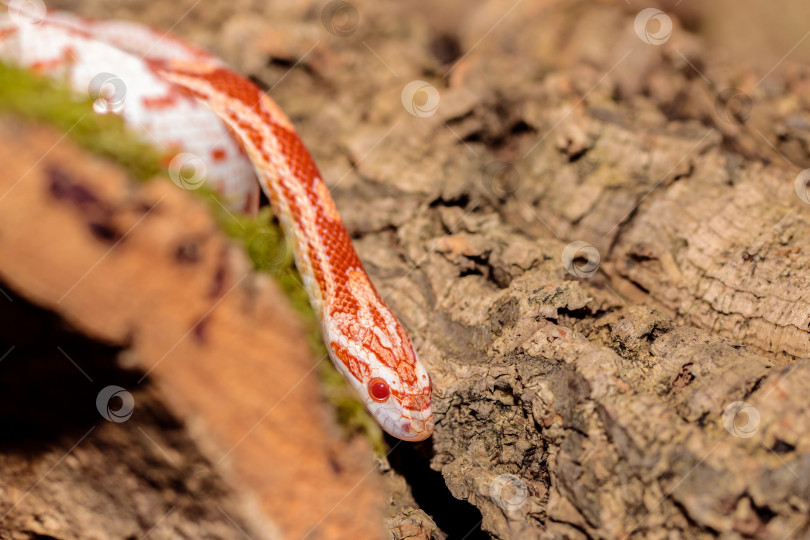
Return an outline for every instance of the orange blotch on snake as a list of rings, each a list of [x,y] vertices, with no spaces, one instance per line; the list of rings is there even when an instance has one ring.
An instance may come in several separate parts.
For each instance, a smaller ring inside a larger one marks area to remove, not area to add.
[[[167,94],[166,94],[155,97],[144,97],[142,101],[144,106],[148,109],[156,110],[161,109],[165,109],[177,106],[179,97],[182,96],[182,92],[179,91],[173,86]]]
[[[381,378],[375,378],[368,382],[368,386],[369,394],[374,401],[383,402],[387,400],[390,395],[390,389],[387,383]]]
[[[221,147],[216,147],[211,152],[211,156],[212,160],[216,162],[224,160],[227,156],[225,149]]]
[[[346,368],[356,380],[361,381],[370,375],[369,368],[365,363],[360,362],[352,356],[348,349],[338,344],[333,342],[330,347],[337,358]]]

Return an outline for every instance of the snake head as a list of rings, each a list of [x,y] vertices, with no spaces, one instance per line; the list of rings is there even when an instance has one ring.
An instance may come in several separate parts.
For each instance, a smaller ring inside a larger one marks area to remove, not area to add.
[[[349,272],[351,296],[342,303],[335,302],[336,307],[325,312],[323,331],[332,361],[363,401],[367,409],[386,432],[393,436],[406,441],[420,441],[429,437],[433,431],[434,423],[431,407],[431,380],[416,354],[407,333],[373,288],[364,272]]]
[[[364,401],[367,409],[376,419],[382,428],[392,436],[408,441],[420,441],[429,437],[433,431],[434,425],[431,407],[431,381],[420,362],[416,361],[416,384],[404,384],[402,378],[384,369],[373,370],[365,385]]]
[[[364,403],[365,407],[387,433],[400,439],[413,442],[424,440],[432,434],[434,424],[431,406],[431,381],[425,369],[419,361],[411,348],[410,359],[391,365],[379,361],[379,356],[372,350],[350,342],[345,347],[343,343],[333,341],[330,345],[330,355],[335,365],[344,375]],[[410,349],[410,342],[406,343]]]

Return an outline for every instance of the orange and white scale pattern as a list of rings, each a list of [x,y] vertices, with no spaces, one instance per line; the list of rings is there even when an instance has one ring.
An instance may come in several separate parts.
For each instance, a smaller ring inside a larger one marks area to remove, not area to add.
[[[86,94],[93,81],[104,82],[115,90],[108,100],[113,112],[122,116],[127,124],[170,153],[184,151],[199,156],[204,160],[208,175],[207,185],[224,196],[234,208],[254,210],[258,203],[258,188],[253,167],[241,147],[211,110],[168,82],[157,77],[144,60],[143,56],[203,60],[216,64],[216,58],[203,51],[184,44],[179,40],[134,23],[83,19],[67,13],[51,12],[45,20],[29,24],[17,24],[10,16],[0,16],[0,59],[67,83],[77,91]]]
[[[356,391],[385,431],[404,440],[419,441],[431,435],[434,426],[430,400],[431,380],[417,357],[407,333],[372,285],[354,249],[330,193],[310,155],[287,118],[273,100],[247,79],[228,69],[217,59],[193,47],[186,48],[177,38],[165,38],[161,32],[130,23],[92,21],[76,30],[78,41],[69,43],[72,56],[81,55],[80,47],[87,41],[102,41],[104,45],[136,59],[140,69],[170,88],[166,91],[177,99],[203,105],[227,132],[225,136],[208,135],[203,148],[231,137],[246,154],[288,237],[293,240],[296,262],[313,307],[320,317],[323,335],[334,364]],[[166,113],[173,105],[161,101],[159,107],[145,107],[142,100],[137,124],[152,122],[142,117]],[[226,182],[220,188],[228,195],[242,196],[244,207],[252,205],[250,191],[241,179],[232,192]],[[47,20],[26,31],[49,32]],[[139,79],[127,78],[127,91],[140,84]],[[4,38],[0,38],[0,58],[8,60],[9,55],[3,51]],[[183,117],[174,116],[173,121],[183,123]],[[165,40],[167,48],[155,46]],[[62,33],[71,31],[57,24]],[[70,17],[73,25],[82,20]],[[199,136],[187,132],[185,138]]]
[[[406,332],[375,290],[362,266],[328,189],[310,155],[287,118],[266,94],[237,74],[224,68],[194,61],[153,62],[153,69],[163,77],[194,95],[214,110],[243,144],[256,168],[262,184],[289,237],[294,240],[296,260],[312,303],[322,322],[322,329],[334,363],[349,381],[355,381],[367,407],[389,433],[404,439],[420,440],[430,434],[433,424],[430,408],[430,380],[424,368],[418,360]],[[380,392],[379,397],[389,394],[386,399],[375,399],[369,386],[380,380],[387,384],[387,391]]]

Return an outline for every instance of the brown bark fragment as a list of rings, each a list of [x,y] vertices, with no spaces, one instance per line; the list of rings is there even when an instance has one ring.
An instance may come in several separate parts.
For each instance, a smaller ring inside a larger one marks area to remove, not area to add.
[[[36,338],[23,342],[11,331],[3,342],[12,347],[3,366],[7,377],[29,385],[19,410],[37,409],[31,394],[58,392],[62,399],[89,404],[90,415],[65,418],[70,430],[53,421],[37,432],[49,445],[34,444],[35,455],[26,454],[25,423],[15,420],[21,432],[7,431],[4,466],[3,529],[69,538],[124,537],[149,533],[154,537],[241,537],[245,527],[253,538],[299,537],[310,532],[320,538],[373,537],[381,534],[381,494],[367,444],[342,442],[323,405],[306,341],[285,298],[268,278],[254,273],[245,257],[220,234],[204,206],[163,179],[133,187],[119,170],[76,149],[56,133],[6,118],[0,128],[0,161],[5,164],[0,189],[4,196],[0,218],[0,273],[4,287],[59,315],[36,331],[48,336],[63,318],[88,338],[115,346],[105,354],[105,380],[125,379],[135,398],[134,422],[108,423],[92,410],[102,387],[97,377],[75,380],[87,361],[89,345],[70,347],[56,340],[45,359],[64,353],[61,367],[74,377],[63,390],[46,366],[55,363],[37,359]],[[21,364],[39,362],[43,364],[40,384],[13,372]],[[138,375],[115,375],[116,356],[121,356]],[[216,495],[198,495],[200,482],[216,486]]]

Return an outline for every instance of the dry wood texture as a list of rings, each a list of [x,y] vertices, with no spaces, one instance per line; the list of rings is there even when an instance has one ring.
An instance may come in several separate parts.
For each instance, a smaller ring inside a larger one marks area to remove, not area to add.
[[[435,437],[420,446],[394,446],[389,460],[410,486],[415,502],[453,538],[803,538],[810,535],[810,443],[807,396],[810,385],[810,218],[807,193],[796,189],[798,175],[810,162],[810,73],[800,62],[810,59],[808,8],[797,2],[766,10],[752,2],[656,3],[665,14],[639,15],[644,6],[622,2],[353,2],[334,13],[317,3],[183,1],[172,3],[82,3],[82,13],[138,19],[174,31],[210,49],[266,87],[294,121],[321,168],[372,278],[405,324],[434,380]],[[393,538],[438,536],[425,514],[406,510],[388,524]],[[393,495],[395,509],[411,505],[404,487]],[[205,377],[186,365],[167,377]],[[40,301],[18,277],[14,290]],[[448,507],[447,492],[470,504]]]

